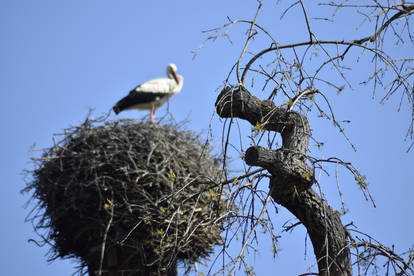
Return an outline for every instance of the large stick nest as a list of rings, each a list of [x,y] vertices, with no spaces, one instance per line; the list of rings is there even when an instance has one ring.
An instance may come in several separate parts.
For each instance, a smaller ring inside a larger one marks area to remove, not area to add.
[[[113,121],[101,123],[87,119],[81,126],[66,129],[64,133],[59,135],[60,141],[50,148],[45,150],[41,157],[36,159],[36,169],[32,172],[33,178],[24,191],[31,192],[38,203],[35,209],[41,213],[32,217],[36,230],[48,229],[44,238],[52,244],[53,257],[80,257],[83,264],[96,269],[109,266],[107,257],[113,251],[117,257],[114,264],[118,267],[139,270],[145,268],[164,270],[174,265],[177,260],[187,265],[192,264],[209,255],[214,245],[221,243],[221,218],[226,210],[224,195],[220,187],[221,173],[217,160],[210,155],[210,150],[207,145],[203,145],[193,133],[179,130],[175,125],[151,125],[130,120]],[[105,253],[104,258],[100,258],[103,248]]]

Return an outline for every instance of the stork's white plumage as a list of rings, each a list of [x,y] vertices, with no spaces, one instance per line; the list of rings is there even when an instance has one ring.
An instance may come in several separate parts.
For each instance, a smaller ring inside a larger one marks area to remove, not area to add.
[[[173,95],[181,91],[183,84],[183,76],[177,74],[177,68],[175,64],[169,64],[167,68],[167,74],[168,78],[160,78],[154,79],[139,85],[135,88],[126,96],[116,103],[113,107],[114,112],[117,114],[122,111],[132,109],[151,110],[150,117],[152,123],[154,123],[154,110],[162,105]]]

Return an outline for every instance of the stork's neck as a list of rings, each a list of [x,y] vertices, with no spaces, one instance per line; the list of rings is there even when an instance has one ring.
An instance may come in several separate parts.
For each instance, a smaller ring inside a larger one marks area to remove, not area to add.
[[[174,73],[169,72],[168,71],[167,76],[169,79],[175,80],[174,75]]]
[[[183,85],[183,78],[184,80],[183,76],[179,75],[177,75],[177,78],[178,82],[176,88],[174,89],[177,93],[182,89]]]

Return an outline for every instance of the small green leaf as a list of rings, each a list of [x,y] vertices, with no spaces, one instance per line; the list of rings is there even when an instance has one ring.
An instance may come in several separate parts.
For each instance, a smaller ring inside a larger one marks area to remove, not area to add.
[[[166,209],[165,208],[161,206],[159,209],[160,209],[161,216],[162,215],[164,215],[166,213]]]
[[[169,173],[167,173],[167,176],[171,182],[174,182],[176,177],[175,173],[172,171]]]
[[[366,181],[366,176],[362,175],[363,176],[355,176],[355,179],[357,183],[360,187],[362,189],[366,189],[368,185]]]
[[[112,210],[114,208],[115,204],[109,199],[107,199],[107,203],[104,204],[104,209],[108,211]]]

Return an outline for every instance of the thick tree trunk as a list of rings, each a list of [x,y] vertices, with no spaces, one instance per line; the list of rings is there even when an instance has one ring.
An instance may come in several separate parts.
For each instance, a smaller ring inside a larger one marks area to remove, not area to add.
[[[310,128],[307,118],[299,113],[282,108],[276,107],[272,101],[263,101],[252,95],[245,89],[241,87],[234,88],[230,87],[225,87],[217,98],[216,105],[216,110],[219,116],[223,118],[237,117],[248,121],[255,126],[259,125],[264,129],[281,133],[282,139],[282,148],[275,151],[258,146],[250,147],[245,154],[245,162],[252,166],[260,166],[268,170],[272,175],[269,185],[271,190],[271,196],[277,203],[285,207],[301,221],[306,228],[312,242],[319,270],[319,275],[352,275],[349,249],[345,230],[341,222],[339,213],[331,209],[329,205],[312,190],[311,186],[315,182],[313,170],[306,163],[306,158]]]

